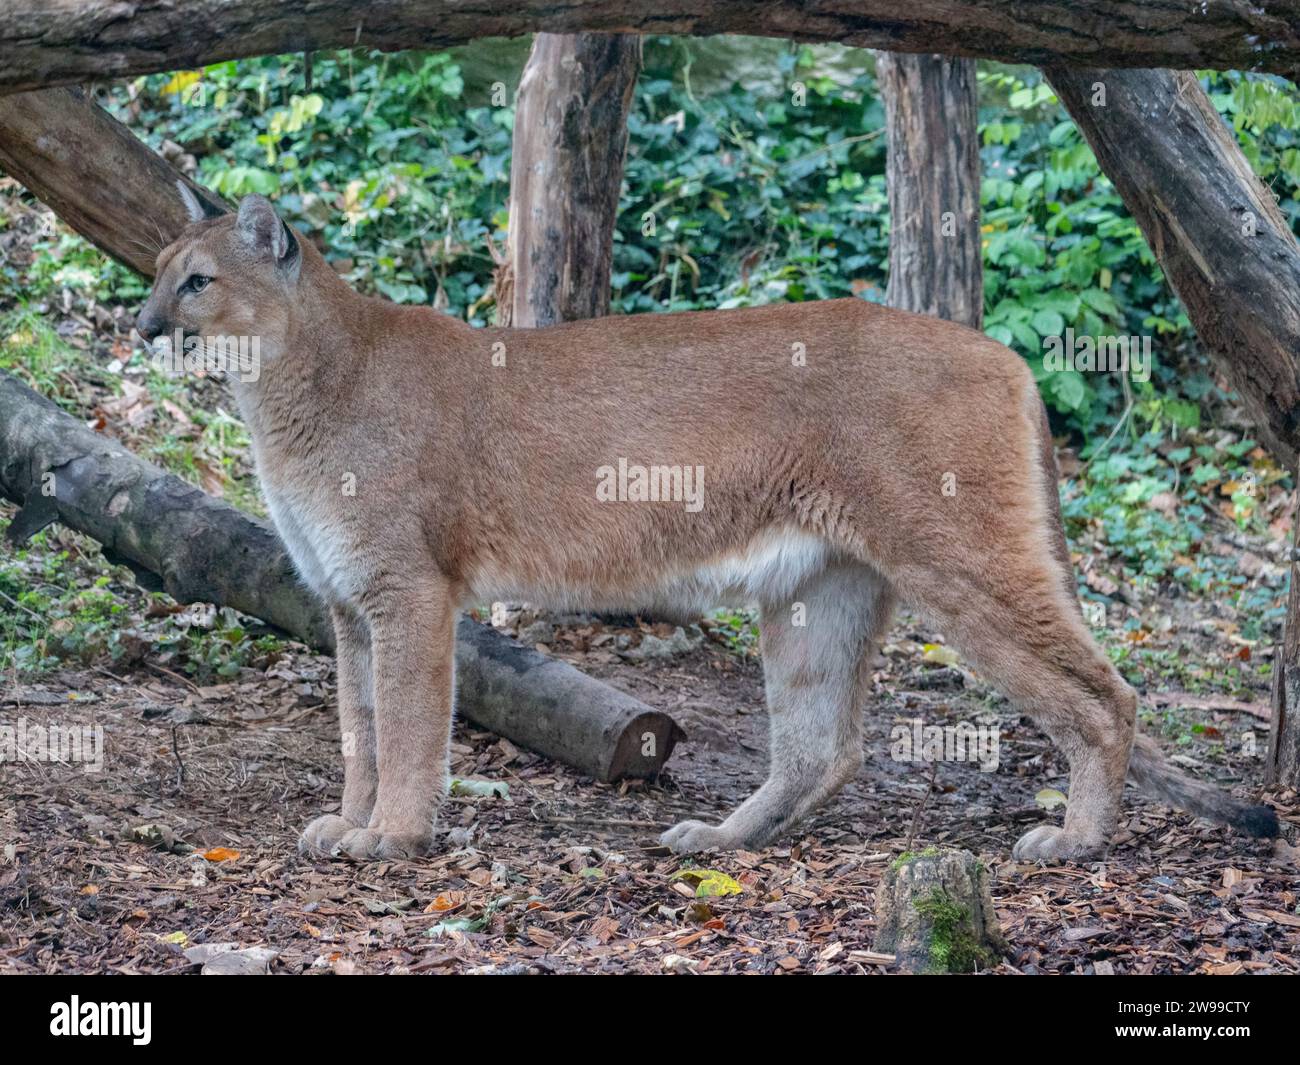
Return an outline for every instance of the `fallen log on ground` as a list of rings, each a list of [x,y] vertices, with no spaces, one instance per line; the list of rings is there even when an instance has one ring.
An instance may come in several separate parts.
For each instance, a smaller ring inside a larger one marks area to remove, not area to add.
[[[336,0],[323,4],[313,0],[136,0],[128,5],[114,0],[10,0],[0,7],[0,92],[196,67],[228,59],[333,48],[438,49],[480,37],[513,36],[540,31],[709,35],[743,33],[920,53],[939,53],[1035,64],[1261,70],[1294,76],[1300,65],[1300,1],[1254,0],[1250,3],[1176,4],[1137,0],[1044,0],[1032,3],[1003,0],[918,0],[903,6],[891,0],[764,0],[661,0],[654,4],[625,0],[559,4],[546,0],[487,0],[467,5],[459,0]]]
[[[1113,182],[1183,304],[1202,345],[1243,400],[1263,441],[1285,466],[1294,468],[1300,443],[1300,249],[1273,196],[1253,172],[1228,125],[1224,123],[1193,74],[1163,70],[1052,70],[1045,71],[1050,83],[1091,146],[1105,175]]]
[[[97,539],[109,559],[126,564],[144,580],[182,602],[211,602],[256,617],[318,649],[332,650],[332,629],[320,605],[296,578],[283,547],[271,528],[135,456],[111,438],[98,434],[8,373],[0,372],[0,494],[21,505],[9,531],[9,540],[24,540],[55,520]],[[601,780],[654,776],[662,767],[682,732],[670,717],[564,663],[519,645],[488,627],[462,617],[457,638],[458,712],[471,722]]]

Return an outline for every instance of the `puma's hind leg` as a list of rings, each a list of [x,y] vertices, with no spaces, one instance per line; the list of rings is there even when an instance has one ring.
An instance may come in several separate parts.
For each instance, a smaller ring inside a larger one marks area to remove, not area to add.
[[[1053,860],[1095,857],[1105,851],[1115,828],[1135,730],[1137,698],[1093,640],[1063,580],[1059,562],[1042,554],[995,543],[990,547],[972,544],[969,554],[939,569],[898,574],[905,597],[930,615],[947,639],[999,690],[1040,725],[1068,759],[1071,774],[1064,825],[1042,825],[1023,835],[1014,848],[1016,858]]]
[[[761,606],[761,644],[769,718],[770,762],[768,780],[720,825],[685,820],[665,833],[661,840],[678,853],[744,848],[753,849],[769,844],[831,797],[856,774],[862,763],[861,714],[871,655],[892,614],[893,594],[877,573],[865,565],[848,563],[832,566],[805,582],[790,602]]]

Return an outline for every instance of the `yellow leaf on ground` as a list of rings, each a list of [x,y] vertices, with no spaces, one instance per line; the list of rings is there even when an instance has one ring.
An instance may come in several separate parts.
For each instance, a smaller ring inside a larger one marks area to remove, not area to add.
[[[1067,796],[1058,790],[1050,788],[1046,788],[1039,791],[1035,797],[1036,803],[1044,809],[1050,811],[1067,803]]]
[[[726,874],[716,870],[704,869],[684,869],[674,874],[669,880],[684,879],[691,880],[695,885],[697,898],[723,896],[743,893],[743,886],[733,878]]]
[[[960,657],[955,650],[944,645],[931,643],[923,645],[923,661],[948,666],[954,666],[960,661]]]

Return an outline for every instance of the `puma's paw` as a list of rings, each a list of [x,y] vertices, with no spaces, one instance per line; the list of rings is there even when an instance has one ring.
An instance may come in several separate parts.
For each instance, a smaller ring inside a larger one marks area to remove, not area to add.
[[[355,860],[388,859],[412,859],[428,854],[432,849],[432,832],[414,833],[387,832],[374,828],[350,828],[338,841],[332,853],[345,855]]]
[[[1052,825],[1041,825],[1029,831],[1020,838],[1013,849],[1013,858],[1026,861],[1050,861],[1083,860],[1102,856],[1106,846],[1088,842],[1080,837],[1067,833],[1063,827]]]
[[[322,856],[331,855],[344,835],[356,828],[355,824],[340,816],[332,814],[325,814],[314,819],[301,833],[298,844],[300,853]]]
[[[737,848],[740,844],[718,826],[710,825],[700,821],[688,820],[677,824],[661,835],[660,842],[678,854],[686,854],[704,851],[728,850]]]

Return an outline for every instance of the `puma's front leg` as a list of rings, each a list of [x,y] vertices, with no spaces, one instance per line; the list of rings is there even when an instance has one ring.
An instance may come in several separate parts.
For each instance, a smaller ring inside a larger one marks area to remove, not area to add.
[[[453,689],[455,610],[444,579],[436,574],[419,578],[389,575],[376,581],[362,604],[369,627],[373,668],[375,749],[378,776],[374,804],[367,825],[344,832],[336,848],[353,858],[405,858],[427,853],[431,845],[437,806],[447,789]]]
[[[348,831],[368,825],[375,802],[378,778],[377,773],[371,652],[369,628],[359,612],[353,608],[335,606],[331,612],[336,644],[337,699],[345,777],[341,815],[328,814],[318,817],[305,828],[299,842],[300,850],[330,853]]]

